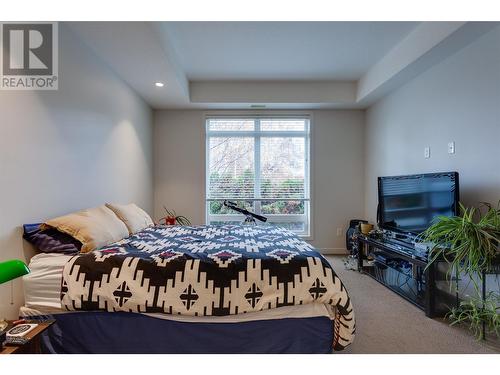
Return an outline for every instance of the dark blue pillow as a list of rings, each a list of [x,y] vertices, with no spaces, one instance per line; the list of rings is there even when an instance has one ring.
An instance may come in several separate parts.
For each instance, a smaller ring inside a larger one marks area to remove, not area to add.
[[[49,253],[64,253],[66,254],[79,253],[82,246],[81,242],[69,235],[52,228],[43,230],[40,229],[41,222],[34,224],[26,224],[22,226],[24,230],[23,237],[25,239],[29,242],[37,249],[42,252]]]

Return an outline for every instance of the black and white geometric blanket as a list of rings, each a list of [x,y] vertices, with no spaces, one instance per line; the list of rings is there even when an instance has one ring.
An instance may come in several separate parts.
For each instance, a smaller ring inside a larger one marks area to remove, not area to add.
[[[354,313],[347,291],[327,261],[315,249],[288,230],[269,226],[224,225],[220,226],[162,226],[150,227],[121,241],[94,251],[72,257],[64,267],[61,294],[62,305],[68,310],[95,310],[174,314],[194,316],[221,316],[246,313],[293,305],[320,303],[334,306],[335,316],[333,323],[335,341],[333,345],[333,350],[342,350],[353,341],[355,329]]]

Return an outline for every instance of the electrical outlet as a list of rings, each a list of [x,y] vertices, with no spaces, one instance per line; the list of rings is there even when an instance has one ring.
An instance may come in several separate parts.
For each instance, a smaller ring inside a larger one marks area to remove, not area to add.
[[[448,153],[450,154],[454,154],[455,152],[455,142],[453,141],[448,143]]]
[[[343,235],[343,228],[339,227],[337,229],[337,235],[338,237]]]
[[[424,152],[424,157],[426,158],[430,158],[430,147],[425,147]]]

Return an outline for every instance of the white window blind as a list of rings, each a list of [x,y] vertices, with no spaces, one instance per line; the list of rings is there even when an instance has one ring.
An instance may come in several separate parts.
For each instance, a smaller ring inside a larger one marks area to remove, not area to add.
[[[308,235],[310,231],[309,158],[310,127],[308,118],[206,118],[207,148],[206,194],[207,210],[207,223],[217,224],[242,222],[243,217],[224,207],[222,202],[226,199],[236,201],[240,206],[266,216],[270,225],[280,225],[303,235]]]

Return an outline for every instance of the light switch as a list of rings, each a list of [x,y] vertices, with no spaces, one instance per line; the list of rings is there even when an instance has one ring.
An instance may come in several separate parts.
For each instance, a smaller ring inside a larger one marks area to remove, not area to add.
[[[426,158],[430,158],[430,147],[425,147],[424,152],[424,157]]]
[[[448,153],[450,154],[454,154],[455,152],[455,142],[453,141],[448,143]]]

